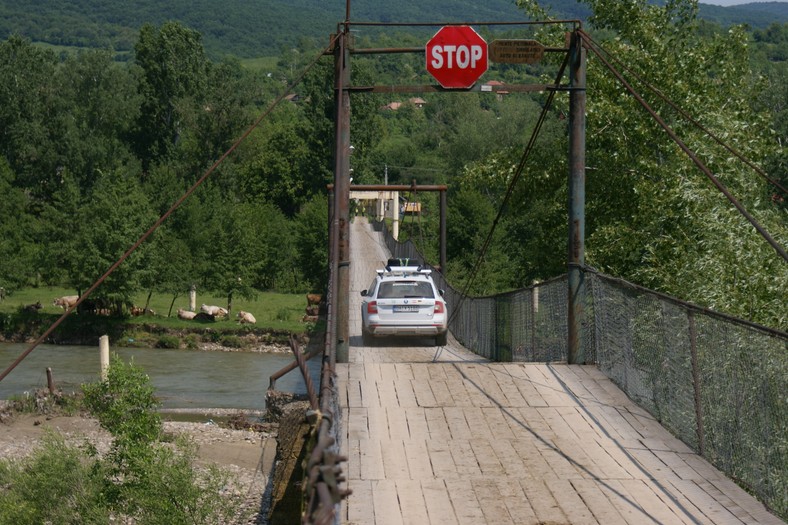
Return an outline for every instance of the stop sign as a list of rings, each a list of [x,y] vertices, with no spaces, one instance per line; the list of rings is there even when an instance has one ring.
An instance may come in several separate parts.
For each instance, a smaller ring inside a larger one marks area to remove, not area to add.
[[[488,67],[488,47],[486,42],[471,26],[444,26],[426,43],[426,59],[428,72],[445,88],[470,88],[486,71]]]

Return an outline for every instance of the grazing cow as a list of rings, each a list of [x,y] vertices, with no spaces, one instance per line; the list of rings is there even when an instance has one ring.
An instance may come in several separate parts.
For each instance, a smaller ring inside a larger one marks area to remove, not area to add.
[[[36,313],[43,307],[40,301],[37,301],[36,303],[25,305],[23,308],[24,311],[30,313]]]
[[[256,324],[256,318],[249,312],[239,311],[237,315],[238,319],[239,319],[239,323],[243,324],[245,323],[252,324]]]
[[[322,294],[307,294],[307,298],[308,306],[317,305],[321,302],[322,298]]]
[[[71,307],[75,305],[79,298],[79,295],[70,295],[54,299],[53,304],[55,306],[59,306],[66,310]]]
[[[178,318],[186,320],[193,320],[196,314],[195,313],[181,308],[178,308],[177,312]]]
[[[149,308],[144,308],[133,305],[130,310],[131,316],[151,315],[155,315],[155,311]]]
[[[202,304],[200,309],[202,313],[203,312],[215,317],[226,317],[228,314],[228,310],[218,306]]]

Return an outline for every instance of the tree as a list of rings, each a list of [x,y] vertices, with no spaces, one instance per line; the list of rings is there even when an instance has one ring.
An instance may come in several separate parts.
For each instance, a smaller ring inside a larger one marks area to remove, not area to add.
[[[175,22],[167,22],[158,29],[148,23],[142,27],[135,49],[135,60],[141,71],[140,93],[143,98],[136,133],[136,151],[146,170],[155,162],[168,157],[179,140],[183,131],[184,117],[192,107],[198,107],[204,102],[207,65],[200,34]]]
[[[51,248],[51,261],[58,261],[68,280],[78,291],[83,292],[108,270],[142,235],[155,221],[155,217],[134,173],[117,172],[100,174],[90,193],[82,199],[57,202],[49,213],[50,218],[65,217],[64,222],[70,226],[69,230],[59,229],[61,242]],[[119,314],[123,304],[128,304],[141,288],[145,272],[149,271],[148,253],[151,248],[150,243],[144,243],[106,279],[96,291],[94,298],[102,298],[111,302]]]
[[[0,157],[0,193],[3,197],[0,201],[0,216],[4,218],[0,223],[0,288],[4,289],[4,293],[13,293],[14,290],[35,283],[34,276],[39,268],[36,262],[39,245],[32,240],[35,238],[34,229],[37,223],[29,211],[30,202],[24,191],[14,186],[14,175],[10,167],[3,157]]]

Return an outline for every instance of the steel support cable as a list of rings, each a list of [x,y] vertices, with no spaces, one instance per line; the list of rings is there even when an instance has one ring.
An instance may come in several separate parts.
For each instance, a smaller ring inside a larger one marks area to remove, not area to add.
[[[676,134],[670,127],[633,88],[602,54],[591,40],[580,30],[581,36],[589,49],[603,62],[610,72],[614,74],[626,89],[665,131],[669,136],[695,164],[717,188],[751,224],[764,239],[788,262],[788,252],[774,240],[771,236],[758,222],[737,200],[709,169],[700,160],[697,156]]]
[[[729,145],[672,101],[657,88],[651,84],[636,72],[627,66],[620,60],[597,43],[584,31],[580,30],[580,32],[587,41],[593,43],[596,47],[613,61],[623,70],[630,74],[643,84],[651,91],[692,124],[702,131],[718,144],[732,154],[774,186],[780,189],[784,194],[788,195],[788,190],[777,181],[769,177],[767,173],[761,168],[742,155],[738,150]]]
[[[560,81],[568,64],[569,58],[567,54],[556,77],[554,88],[549,91],[547,99],[518,165],[499,208],[495,218],[482,247],[480,254],[460,295],[458,305],[454,308],[449,320],[449,325],[458,314],[461,306],[467,296],[469,290],[474,281],[483,261],[492,239],[493,235],[523,171],[527,160],[534,147],[542,126],[544,123],[556,93],[560,86]]]
[[[269,106],[247,130],[232,145],[167,211],[97,280],[79,297],[76,303],[69,308],[12,363],[0,376],[0,382],[39,345],[110,275],[178,208],[187,198],[191,196],[229,155],[234,152],[237,148],[285,98],[303,79],[323,56],[324,50],[305,68]],[[331,40],[326,50],[331,49],[337,37],[335,36]]]

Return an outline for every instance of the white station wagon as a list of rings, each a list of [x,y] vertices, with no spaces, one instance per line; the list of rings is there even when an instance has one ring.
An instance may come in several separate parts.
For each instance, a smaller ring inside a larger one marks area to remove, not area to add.
[[[425,337],[434,336],[436,346],[445,346],[447,341],[448,315],[446,303],[443,297],[443,291],[437,289],[431,275],[431,271],[407,259],[389,259],[386,269],[377,269],[375,279],[368,289],[361,292],[364,299],[361,305],[361,311],[363,323],[362,332],[364,344],[368,346],[378,337],[389,336],[418,336]]]

